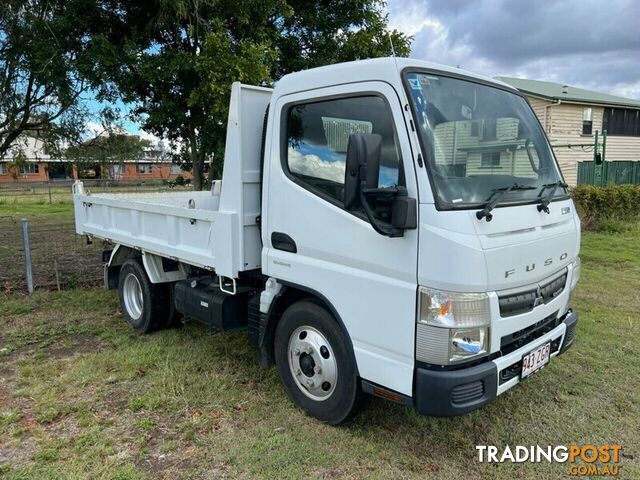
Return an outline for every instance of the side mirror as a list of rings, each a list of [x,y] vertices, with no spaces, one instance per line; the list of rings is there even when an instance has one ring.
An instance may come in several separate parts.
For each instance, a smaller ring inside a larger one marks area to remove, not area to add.
[[[599,151],[597,154],[596,152],[595,159],[596,165],[601,165],[602,163],[602,155]]]
[[[363,181],[364,179],[364,188],[378,188],[378,183],[379,169],[382,141],[381,135],[377,134],[366,134],[358,133],[350,135],[347,150],[345,174],[344,207],[348,210],[353,210],[359,206],[360,202],[360,195]]]
[[[373,228],[380,234],[391,237],[401,237],[406,229],[417,229],[417,209],[416,200],[408,197],[406,189],[401,187],[378,188],[382,138],[379,134],[350,134],[347,152],[345,175],[344,207],[348,210],[354,210],[361,206]],[[375,217],[374,210],[378,199],[385,197],[391,201],[391,226],[380,221]]]

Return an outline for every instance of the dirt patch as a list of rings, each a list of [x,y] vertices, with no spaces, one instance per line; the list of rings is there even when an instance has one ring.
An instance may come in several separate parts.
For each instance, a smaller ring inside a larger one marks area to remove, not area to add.
[[[195,472],[205,461],[197,456],[195,447],[187,447],[180,452],[163,454],[161,453],[153,453],[145,456],[145,458],[135,462],[136,467],[147,473],[149,478],[160,479],[171,479],[180,478],[183,472]],[[210,475],[203,476],[197,475],[190,478],[217,478],[223,475],[224,469],[216,470]],[[209,463],[213,460],[209,458]]]
[[[16,435],[8,436],[0,435],[0,465],[9,463],[10,462],[14,465],[21,465],[27,462],[37,449],[37,445],[30,433],[29,430],[38,426],[38,425],[30,410],[28,401],[22,398],[15,398],[12,393],[15,389],[15,385],[10,382],[10,376],[16,372],[8,366],[4,366],[2,375],[0,375],[0,410],[3,415],[9,415],[19,411],[19,415],[13,425],[22,432]]]
[[[17,438],[12,438],[7,441],[0,441],[0,465],[7,464],[11,464],[13,468],[22,466],[31,463],[31,458],[38,449],[38,444],[31,435],[24,434]]]
[[[77,335],[64,337],[60,339],[53,345],[47,348],[47,353],[50,359],[57,359],[70,357],[79,354],[99,351],[102,347],[102,342],[96,337],[90,334],[79,334]]]
[[[4,375],[0,374],[0,408],[4,409],[10,404],[11,398],[11,393],[7,384],[6,379]]]
[[[4,362],[0,363],[0,380],[4,378],[8,378],[14,376],[16,371],[14,366],[11,364],[7,362]]]
[[[9,377],[15,375],[16,371],[12,364],[18,359],[32,358],[39,351],[45,353],[47,358],[52,360],[67,358],[84,353],[99,351],[103,345],[100,339],[90,334],[84,334],[66,335],[59,337],[53,337],[45,342],[52,342],[47,345],[42,345],[38,342],[16,348],[3,353],[0,357],[0,377]]]

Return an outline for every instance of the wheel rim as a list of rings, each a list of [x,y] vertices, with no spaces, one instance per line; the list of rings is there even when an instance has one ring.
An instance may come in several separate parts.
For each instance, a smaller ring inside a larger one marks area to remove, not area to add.
[[[336,386],[338,374],[338,369],[333,349],[324,335],[315,328],[308,326],[303,326],[298,328],[291,334],[288,345],[288,359],[290,370],[298,388],[308,397],[317,401],[323,401],[330,397]]]
[[[143,295],[141,286],[139,280],[133,273],[129,273],[125,278],[123,288],[123,295],[125,307],[129,316],[135,320],[139,319],[141,317],[143,309]]]

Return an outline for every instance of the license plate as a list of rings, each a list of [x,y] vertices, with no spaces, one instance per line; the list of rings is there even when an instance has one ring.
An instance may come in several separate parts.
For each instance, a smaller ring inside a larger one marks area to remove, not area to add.
[[[524,378],[535,372],[548,363],[550,358],[550,350],[551,344],[549,342],[524,355],[522,359],[522,365],[521,378]]]

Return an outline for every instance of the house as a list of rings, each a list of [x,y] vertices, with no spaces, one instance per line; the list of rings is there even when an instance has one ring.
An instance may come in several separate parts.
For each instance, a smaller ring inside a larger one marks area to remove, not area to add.
[[[19,181],[38,181],[40,182],[48,180],[47,166],[50,162],[55,161],[44,149],[41,141],[34,137],[25,135],[17,140],[14,146],[4,157],[0,157],[0,182],[21,180]],[[14,164],[20,155],[25,162],[21,162],[19,167]]]
[[[114,180],[115,181],[139,181],[173,179],[179,175],[190,177],[189,172],[184,172],[179,165],[173,164],[163,144],[159,142],[145,149],[142,158],[126,160],[122,162],[105,165],[85,165],[79,172],[75,163],[70,160],[62,158],[55,158],[47,153],[42,141],[36,137],[25,135],[18,140],[13,148],[4,157],[0,157],[0,182],[43,182],[61,180],[69,180],[81,178]]]
[[[606,131],[606,162],[640,162],[640,100],[621,97],[552,82],[506,77],[496,78],[516,88],[525,94],[547,134],[552,145],[583,144],[593,143],[595,133]],[[566,181],[571,185],[578,183],[578,162],[593,161],[593,149],[586,147],[559,147],[554,150]]]

